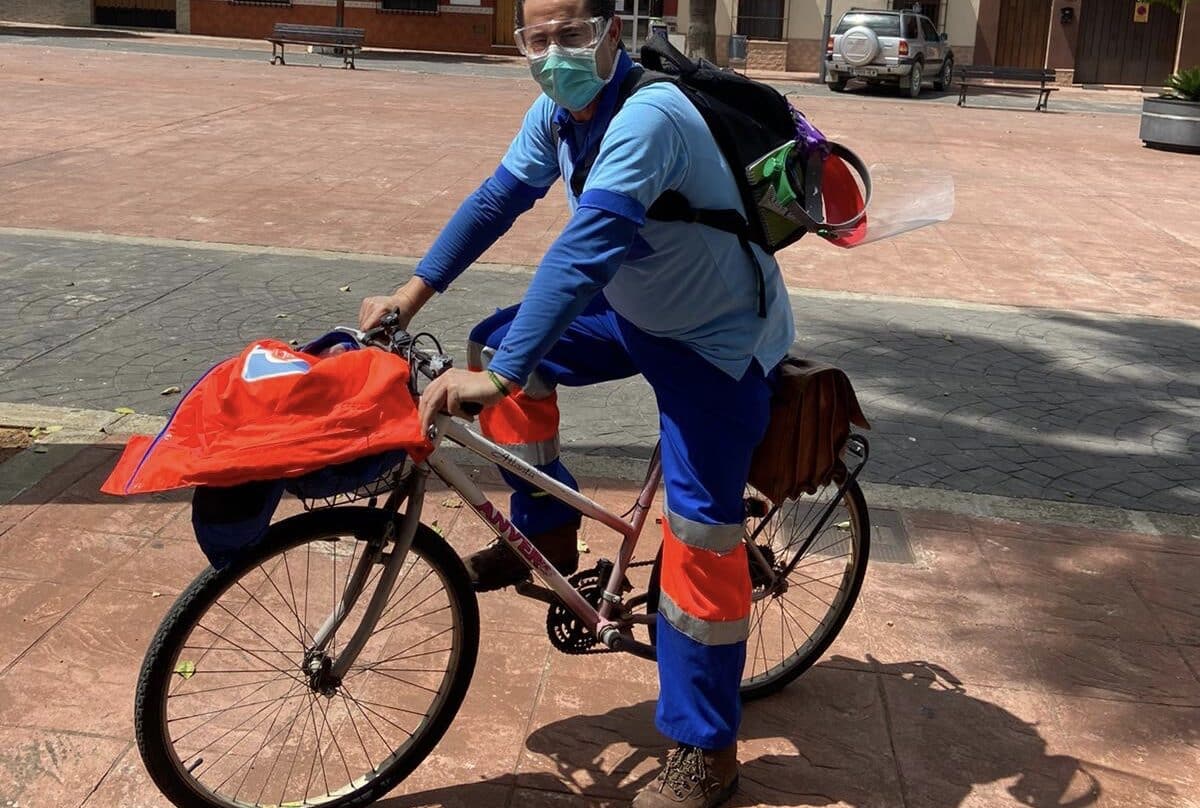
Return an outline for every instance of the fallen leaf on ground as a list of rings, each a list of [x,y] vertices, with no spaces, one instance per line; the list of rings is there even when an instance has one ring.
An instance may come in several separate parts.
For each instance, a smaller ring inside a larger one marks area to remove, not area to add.
[[[463,503],[461,499],[457,497],[449,497],[441,503],[444,508],[457,509],[462,507]]]
[[[344,292],[348,292],[351,291],[351,286],[347,285],[345,286],[340,287],[340,291]]]
[[[135,410],[131,408],[127,407],[118,407],[113,410],[117,413],[124,415],[130,415],[135,414]]]
[[[181,392],[181,388],[178,386],[169,386],[161,391],[160,395],[168,395],[177,394]]]
[[[173,671],[186,680],[191,678],[196,673],[196,666],[194,661],[186,660],[179,662]]]
[[[577,539],[577,548],[578,552],[583,553],[590,553],[590,549],[587,543],[581,539]]]

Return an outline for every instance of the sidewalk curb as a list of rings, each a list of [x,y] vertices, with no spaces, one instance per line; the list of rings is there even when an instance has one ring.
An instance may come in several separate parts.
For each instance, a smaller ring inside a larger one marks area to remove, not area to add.
[[[1167,535],[1192,537],[1200,541],[1200,517],[1074,503],[865,482],[861,484],[870,507],[897,510],[926,510],[978,518],[991,518],[1008,521],[1090,526],[1103,530],[1128,531],[1151,536]],[[108,436],[126,436],[157,433],[166,425],[166,417],[39,405],[0,403],[0,425],[22,427],[60,425],[63,430],[39,437],[34,444],[0,465],[0,504],[7,503],[78,452]],[[563,460],[578,476],[638,483],[643,480],[647,463],[645,459],[576,453],[567,448],[562,451]],[[457,446],[446,450],[455,462],[466,467],[486,465],[479,457]],[[47,444],[68,449],[51,454],[44,451]]]

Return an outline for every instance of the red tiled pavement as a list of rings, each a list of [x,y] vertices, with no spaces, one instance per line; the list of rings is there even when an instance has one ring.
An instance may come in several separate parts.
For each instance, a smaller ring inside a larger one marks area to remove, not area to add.
[[[352,72],[241,61],[10,45],[0,47],[4,62],[4,92],[0,97],[0,225],[414,256],[425,250],[459,202],[496,164],[535,91],[532,81],[362,70]],[[954,174],[958,208],[952,222],[889,242],[845,252],[810,239],[780,254],[792,287],[1200,319],[1200,199],[1195,192],[1196,157],[1145,150],[1137,138],[1138,116],[1083,113],[1041,114],[872,98],[805,96],[800,101],[813,121],[875,162],[922,160]],[[566,219],[562,190],[555,190],[484,257],[491,262],[534,265]]]
[[[1200,615],[1192,590],[1200,569],[1195,539],[1157,535],[1132,544],[1125,533],[901,511],[917,560],[911,565],[873,563],[857,609],[825,660],[780,695],[746,706],[742,737],[743,789],[734,806],[853,806],[857,808],[992,808],[1009,805],[1192,808],[1200,806],[1200,652],[1193,629]],[[133,687],[148,638],[182,586],[205,565],[186,532],[185,498],[105,503],[93,491],[118,447],[93,446],[2,510],[13,522],[0,536],[0,759],[0,805],[164,807],[131,745]],[[481,597],[484,635],[474,681],[458,719],[432,755],[382,806],[530,806],[623,805],[652,774],[664,743],[651,726],[657,678],[651,664],[617,655],[562,657],[543,639],[544,609],[505,593]],[[428,511],[460,552],[478,547],[486,539],[479,525],[444,491],[431,494]],[[594,480],[585,483],[598,499],[613,504],[631,499],[630,485]],[[611,538],[589,528],[590,560],[613,549]],[[121,522],[111,515],[124,507],[136,516]],[[59,508],[74,516],[56,525]],[[86,528],[91,513],[103,528]]]

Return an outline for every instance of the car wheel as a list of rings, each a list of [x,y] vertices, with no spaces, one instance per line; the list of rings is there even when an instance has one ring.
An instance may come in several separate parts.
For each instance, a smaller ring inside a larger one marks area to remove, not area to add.
[[[909,96],[912,98],[918,98],[921,92],[923,77],[923,66],[921,62],[914,62],[909,78]]]
[[[846,91],[847,79],[844,77],[840,77],[833,81],[831,81],[828,85],[831,91],[840,93]]]
[[[942,92],[948,89],[952,85],[953,71],[954,64],[952,59],[947,58],[944,63],[937,79],[934,83],[934,90]]]

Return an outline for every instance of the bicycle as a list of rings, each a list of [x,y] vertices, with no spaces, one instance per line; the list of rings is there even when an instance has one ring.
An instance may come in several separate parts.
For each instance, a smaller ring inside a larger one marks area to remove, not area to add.
[[[478,604],[462,562],[442,536],[420,520],[429,474],[435,474],[528,565],[541,584],[527,578],[515,591],[547,603],[547,634],[556,648],[565,653],[623,652],[653,661],[659,560],[634,562],[634,553],[662,476],[657,447],[633,507],[620,517],[541,472],[469,428],[466,422],[441,414],[431,431],[435,449],[422,464],[406,458],[380,478],[354,491],[305,501],[306,512],[275,522],[263,540],[222,570],[207,568],[179,595],[152,639],[139,676],[135,705],[136,742],[149,774],[164,795],[181,808],[275,805],[359,806],[374,802],[411,773],[432,750],[452,722],[473,676],[480,631]],[[742,699],[766,697],[790,683],[821,657],[841,629],[857,599],[869,555],[869,516],[857,478],[869,455],[866,438],[852,433],[836,482],[812,496],[775,505],[748,488],[746,537],[754,598]],[[564,579],[440,447],[448,440],[516,474],[620,535],[618,555]],[[426,335],[409,335],[390,316],[369,332],[341,328],[364,347],[396,351],[413,367],[409,393],[416,396],[419,377],[434,379],[453,364],[433,338],[434,350],[419,347]],[[626,572],[652,564],[647,590],[634,594]]]

